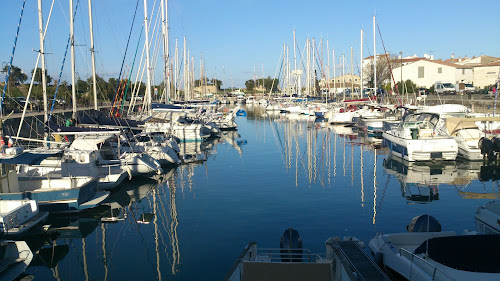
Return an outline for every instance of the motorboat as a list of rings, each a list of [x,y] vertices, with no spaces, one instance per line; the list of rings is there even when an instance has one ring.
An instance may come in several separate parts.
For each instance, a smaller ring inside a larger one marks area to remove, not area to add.
[[[120,146],[121,142],[114,137],[118,134],[112,133],[104,133],[93,134],[81,134],[76,136],[70,147],[70,150],[89,151],[95,151],[98,165],[106,167],[113,165],[121,166],[125,172],[129,173],[130,177],[140,175],[154,173],[161,173],[161,166],[159,162],[151,156],[142,152],[136,152],[128,145]]]
[[[78,163],[68,163],[61,168],[50,171],[44,168],[39,169],[35,167],[49,157],[59,157],[58,153],[46,151],[36,151],[26,152],[19,148],[11,148],[5,150],[6,154],[0,157],[2,179],[0,200],[16,200],[31,199],[36,201],[42,211],[61,212],[72,212],[94,207],[108,197],[108,193],[97,192],[97,182],[96,177],[87,174],[82,176],[77,174],[71,176],[71,171],[77,170]]]
[[[0,200],[0,236],[5,237],[11,237],[15,236],[18,237],[24,234],[29,230],[46,220],[48,216],[48,212],[40,212],[37,202],[34,200],[25,199],[23,200]]]
[[[493,201],[489,201],[486,205],[478,207],[475,214],[476,225],[480,233],[491,234],[500,234],[500,201],[497,200]]]
[[[174,139],[170,138],[166,138],[164,134],[158,133],[154,134],[142,133],[133,137],[134,142],[129,142],[129,144],[133,145],[135,150],[139,149],[141,153],[144,152],[151,156],[155,159],[162,165],[177,165],[181,163],[178,153],[179,148],[177,143]]]
[[[33,254],[29,247],[25,241],[16,241],[4,240],[0,242],[0,280],[14,280],[20,275],[24,272],[33,259]]]
[[[468,235],[458,235],[453,231],[441,231],[441,226],[433,216],[424,215],[415,217],[407,227],[409,232],[388,234],[378,233],[369,243],[369,247],[374,255],[375,261],[408,280],[500,280],[500,268],[495,258],[500,250],[500,235],[477,235],[465,232]]]
[[[483,160],[483,156],[481,153],[481,149],[479,146],[479,141],[484,137],[488,137],[484,130],[480,129],[477,123],[487,123],[500,122],[500,117],[482,117],[460,116],[457,117],[453,116],[449,117],[443,116],[444,122],[442,125],[442,129],[456,140],[458,148],[459,155],[465,159],[470,160]],[[488,124],[481,126],[484,127],[489,127]]]
[[[458,147],[454,138],[435,129],[439,119],[439,115],[432,113],[418,113],[407,115],[399,125],[394,129],[386,131],[383,134],[385,144],[393,154],[408,161],[452,160],[456,159],[458,152]]]
[[[229,281],[237,281],[258,280],[262,281],[275,280],[287,280],[291,281],[306,280],[351,281],[358,280],[390,280],[380,268],[369,258],[356,241],[352,240],[342,241],[330,237],[326,242],[326,252],[319,254],[313,253],[309,250],[302,247],[302,241],[297,231],[290,227],[284,233],[280,242],[280,248],[259,248],[256,242],[250,242],[242,252],[226,276],[224,280]]]

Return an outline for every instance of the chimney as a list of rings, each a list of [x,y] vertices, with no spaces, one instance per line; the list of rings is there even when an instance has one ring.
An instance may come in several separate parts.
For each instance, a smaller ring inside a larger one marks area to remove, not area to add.
[[[452,59],[454,59],[455,58],[454,53],[452,53],[451,58]]]

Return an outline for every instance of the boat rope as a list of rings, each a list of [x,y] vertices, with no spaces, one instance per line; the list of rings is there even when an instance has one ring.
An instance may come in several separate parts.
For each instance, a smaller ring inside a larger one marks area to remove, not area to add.
[[[55,106],[57,94],[61,83],[61,79],[64,67],[67,54],[70,44],[71,39],[71,35],[69,35],[68,38],[66,47],[62,62],[58,79],[56,86],[55,92],[54,94],[52,103],[49,116],[48,117],[48,123],[50,123],[51,117],[52,119],[53,111]],[[73,22],[74,22],[78,8],[79,4],[79,0],[77,0],[75,8],[73,15]],[[47,124],[49,130],[50,130],[50,126]]]
[[[125,102],[127,95],[128,90],[131,82],[131,77],[135,63],[138,51],[140,44],[140,40],[142,36],[143,30],[142,28],[141,31],[137,45],[134,57],[131,68],[129,76],[127,85],[125,91],[121,107],[120,112],[120,114],[123,114],[123,110]]]
[[[6,76],[5,83],[2,93],[2,96],[0,100],[0,116],[3,117],[3,103],[5,96],[9,80],[11,68],[15,53],[18,38],[23,15],[26,2],[26,0],[23,1],[23,2],[20,16],[16,33],[15,39],[13,44],[13,48],[11,54],[10,62],[7,66],[7,72]]]
[[[395,86],[396,84],[392,70],[392,68],[389,57],[388,55],[385,56],[387,61],[392,80],[394,82]],[[384,49],[384,52],[386,55],[387,53],[385,46],[378,23],[377,22],[377,27],[380,38]],[[398,100],[401,106],[403,105],[402,99],[399,93],[399,90],[397,86],[395,87]],[[403,84],[403,81],[401,81],[401,84]]]
[[[119,75],[118,76],[118,80],[117,84],[115,88],[115,93],[119,93],[118,92],[118,88],[121,80],[121,77],[125,61],[129,44],[130,42],[131,36],[133,29],[137,12],[138,8],[139,0],[137,0],[137,1],[133,17],[131,26],[128,37],[127,42],[125,49],[125,51],[120,69]],[[116,94],[112,103],[114,105],[116,100]]]

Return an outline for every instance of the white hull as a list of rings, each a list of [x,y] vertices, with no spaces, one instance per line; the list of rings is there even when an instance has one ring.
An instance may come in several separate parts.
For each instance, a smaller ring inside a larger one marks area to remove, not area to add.
[[[458,153],[458,148],[456,142],[453,138],[449,137],[422,138],[420,139],[407,139],[396,136],[391,132],[393,131],[383,132],[383,137],[392,154],[408,161],[419,161],[442,160],[455,160]]]

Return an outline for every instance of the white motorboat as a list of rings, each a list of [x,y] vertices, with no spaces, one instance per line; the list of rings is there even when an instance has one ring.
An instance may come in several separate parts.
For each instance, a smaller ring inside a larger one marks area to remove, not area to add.
[[[5,280],[7,281],[14,280],[25,271],[28,266],[31,262],[33,258],[33,254],[25,241],[14,241],[4,240],[0,242],[0,280]]]
[[[456,140],[458,148],[458,152],[460,156],[468,160],[482,160],[483,156],[479,146],[479,142],[482,137],[487,137],[487,134],[483,130],[478,127],[477,123],[487,123],[500,122],[500,117],[469,117],[463,116],[459,117],[449,116],[451,117],[445,116],[441,118],[445,121],[441,125],[442,130],[446,132]],[[482,127],[489,127],[487,124]]]
[[[48,216],[48,212],[40,212],[36,200],[23,199],[25,200],[0,200],[0,235],[4,237],[20,236],[37,225],[45,221]]]
[[[457,144],[454,138],[436,130],[436,126],[439,120],[439,115],[431,113],[419,113],[406,116],[399,126],[382,134],[386,145],[393,154],[408,161],[452,160],[456,159],[458,152]]]
[[[487,234],[500,234],[500,201],[490,201],[486,205],[478,207],[476,211],[475,217],[476,221],[476,225],[479,231],[479,232]]]
[[[452,231],[441,232],[441,227],[431,222],[438,222],[432,217],[425,215],[414,218],[408,228],[409,232],[404,233],[384,234],[378,233],[369,243],[369,247],[374,255],[375,260],[408,280],[500,280],[500,268],[495,258],[500,250],[500,235],[458,235]]]
[[[17,200],[30,199],[35,200],[39,205],[41,210],[45,210],[63,212],[69,212],[78,211],[95,206],[107,197],[107,194],[97,194],[97,182],[95,177],[87,174],[83,175],[76,174],[72,176],[70,171],[76,168],[78,163],[65,163],[64,168],[47,168],[38,165],[43,161],[49,157],[60,158],[59,153],[49,150],[24,152],[21,148],[8,148],[5,155],[0,156],[2,178],[0,200]]]
[[[139,149],[143,152],[147,153],[155,159],[162,165],[177,165],[181,163],[181,161],[177,153],[176,148],[179,149],[177,143],[172,138],[166,139],[163,134],[152,134],[142,133],[135,136],[134,137],[135,142],[132,142],[131,145],[133,144],[135,149]]]
[[[390,280],[377,265],[369,258],[356,241],[341,241],[331,238],[326,241],[326,253],[316,254],[302,247],[302,241],[296,230],[289,228],[283,235],[279,248],[258,248],[256,242],[250,242],[245,248],[226,276],[224,280],[229,281],[235,281],[258,280],[262,281],[279,280],[295,281],[304,280],[349,281],[360,280],[385,281]]]

